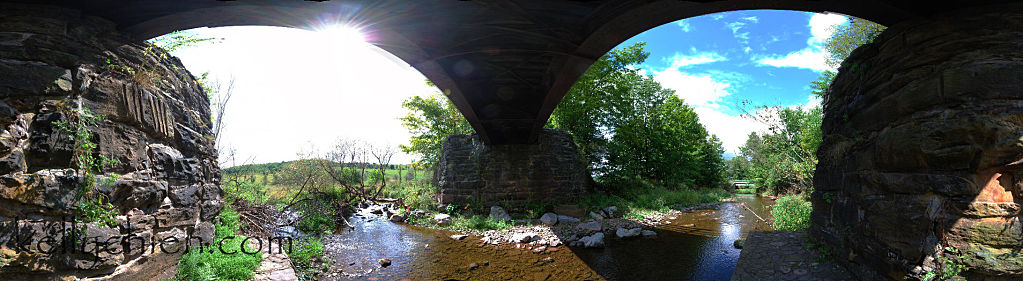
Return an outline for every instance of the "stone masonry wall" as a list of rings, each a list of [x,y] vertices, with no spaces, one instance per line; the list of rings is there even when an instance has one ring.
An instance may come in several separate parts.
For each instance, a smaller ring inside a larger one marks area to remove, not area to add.
[[[451,135],[444,143],[441,156],[435,172],[436,183],[440,190],[440,204],[458,204],[463,206],[467,203],[488,206],[492,204],[511,205],[530,202],[561,201],[576,200],[590,190],[592,180],[570,134],[559,130],[544,129],[537,144],[525,145],[484,145],[475,135]]]
[[[140,40],[119,34],[112,23],[71,10],[42,6],[0,3],[0,276],[5,280],[45,280],[88,278],[127,280],[148,280],[172,274],[186,239],[200,237],[209,242],[213,234],[212,222],[222,207],[220,180],[211,138],[209,102],[205,94],[178,60],[157,49],[150,49]],[[53,123],[68,119],[68,110],[82,106],[105,118],[90,128],[99,147],[94,151],[119,162],[105,167],[96,191],[117,208],[119,226],[107,227],[92,223],[75,226],[85,234],[83,250],[65,246],[64,242],[77,205],[79,185],[83,178],[71,162],[75,145],[72,139]],[[96,251],[95,243],[89,241],[102,241],[110,251]]]
[[[1023,183],[1023,94],[1023,7],[1016,5],[958,11],[954,14],[909,21],[890,27],[872,43],[859,48],[843,64],[824,101],[823,141],[818,152],[819,162],[816,174],[811,233],[834,247],[837,258],[863,280],[914,280],[940,265],[935,261],[936,246],[953,246],[962,251],[970,270],[968,280],[1018,280],[1023,277],[1023,226],[1020,222],[1020,189]]]

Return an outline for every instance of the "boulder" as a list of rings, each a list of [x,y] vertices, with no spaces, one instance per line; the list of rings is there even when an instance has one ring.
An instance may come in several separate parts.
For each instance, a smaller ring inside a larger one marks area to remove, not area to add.
[[[540,217],[540,222],[546,225],[554,225],[558,223],[558,216],[557,214],[548,212],[549,213],[546,213]]]
[[[514,219],[504,210],[504,209],[499,206],[496,206],[496,205],[491,207],[490,211],[490,215],[489,215],[492,220],[501,221],[509,221]]]
[[[458,234],[454,234],[456,235],[451,235],[450,238],[454,240],[462,240],[469,236],[468,235]]]
[[[584,247],[591,248],[595,248],[604,247],[604,235],[601,231],[592,235],[581,238],[578,242],[580,242]]]
[[[540,236],[535,233],[530,232],[528,233],[522,233],[514,234],[511,238],[511,242],[518,243],[528,243],[532,241],[540,239]]]
[[[443,226],[448,224],[451,223],[451,216],[446,214],[435,214],[433,218],[435,224]]]
[[[602,226],[601,222],[599,222],[593,221],[595,222],[590,222],[582,223],[577,226],[579,228],[588,230],[593,231],[600,231],[602,230]]]
[[[574,217],[562,215],[558,215],[557,217],[557,221],[560,223],[576,223],[582,221],[579,219]]]
[[[592,212],[592,210],[589,214],[590,217],[596,220],[603,220],[604,218],[604,216],[595,212]]]
[[[618,210],[616,206],[608,206],[610,207],[602,208],[601,210],[604,215],[605,218],[614,218],[619,216]]]
[[[407,218],[403,215],[399,214],[395,214],[390,217],[390,221],[395,222],[404,222],[406,219]]]
[[[619,238],[630,238],[639,236],[643,232],[642,228],[637,228],[627,229],[619,227],[616,231],[616,236]]]

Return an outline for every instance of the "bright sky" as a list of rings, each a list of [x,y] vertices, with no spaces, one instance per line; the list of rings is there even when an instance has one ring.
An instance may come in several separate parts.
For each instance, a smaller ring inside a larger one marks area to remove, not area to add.
[[[423,75],[403,61],[378,48],[360,41],[357,35],[341,30],[317,31],[272,27],[223,27],[190,30],[201,36],[223,38],[222,42],[183,49],[175,53],[193,74],[207,73],[220,80],[235,79],[235,89],[226,114],[222,142],[236,150],[238,162],[264,163],[296,159],[297,153],[315,148],[326,149],[339,137],[362,139],[372,143],[396,145],[407,143],[410,135],[397,119],[406,114],[400,103],[410,96],[428,94],[437,90],[425,85]],[[829,28],[847,21],[844,16],[790,11],[756,10],[713,14],[662,25],[623,42],[622,46],[646,40],[646,50],[652,54],[645,64],[637,66],[694,106],[704,125],[721,139],[728,154],[735,154],[750,132],[764,130],[764,125],[741,117],[740,103],[746,99],[757,105],[795,105],[821,102],[811,98],[809,83],[827,68],[821,42],[831,34]],[[414,157],[399,153],[392,163],[410,163]]]

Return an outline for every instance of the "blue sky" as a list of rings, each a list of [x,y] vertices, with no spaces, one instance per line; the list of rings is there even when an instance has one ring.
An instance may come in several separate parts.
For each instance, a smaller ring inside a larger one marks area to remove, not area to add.
[[[395,146],[409,142],[409,134],[397,119],[406,113],[399,104],[410,96],[430,94],[438,89],[425,86],[423,75],[403,61],[368,43],[351,29],[328,26],[312,26],[306,29],[253,26],[201,28],[188,31],[198,35],[222,38],[220,43],[188,48],[173,53],[196,75],[207,72],[216,80],[235,79],[235,91],[226,114],[222,142],[236,151],[236,162],[222,165],[284,161],[327,147],[339,137],[362,139],[369,143]],[[652,54],[644,64],[635,66],[668,87],[693,106],[708,130],[721,138],[728,155],[734,154],[750,132],[764,130],[766,125],[742,117],[741,102],[748,99],[755,105],[792,105],[820,103],[810,97],[809,83],[827,68],[821,42],[830,35],[829,28],[846,20],[844,16],[790,11],[754,10],[712,14],[669,23],[640,34],[620,44],[626,46],[638,41],[647,41],[646,50]],[[414,156],[400,154],[395,156],[394,163],[410,163]]]
[[[812,98],[809,83],[829,68],[825,63],[826,53],[822,49],[823,40],[831,35],[831,27],[846,21],[844,16],[832,14],[820,14],[792,11],[755,10],[710,14],[669,23],[644,32],[622,43],[620,47],[643,41],[650,56],[644,64],[635,66],[667,87],[671,88],[689,104],[695,107],[704,125],[723,140],[726,150],[733,156],[750,132],[763,130],[765,125],[741,116],[744,109],[753,111],[757,105],[781,105],[785,106],[819,104],[819,100]],[[750,105],[743,105],[743,101],[749,101]]]

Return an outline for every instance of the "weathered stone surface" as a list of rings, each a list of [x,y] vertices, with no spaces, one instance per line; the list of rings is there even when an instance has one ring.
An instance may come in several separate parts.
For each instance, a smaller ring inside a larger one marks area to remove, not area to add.
[[[554,225],[558,223],[558,215],[554,213],[545,213],[540,217],[540,221],[544,224],[549,225]]]
[[[858,49],[844,62],[826,95],[822,128],[824,138],[817,153],[819,160],[814,180],[816,190],[811,197],[814,205],[810,233],[835,248],[841,262],[863,280],[918,279],[925,274],[923,261],[934,260],[935,247],[952,246],[969,253],[966,260],[979,281],[996,274],[1000,278],[1022,278],[1019,259],[1012,255],[1023,243],[1019,225],[1021,183],[1019,162],[1023,151],[1023,105],[1020,98],[1023,49],[1018,47],[1023,41],[1015,33],[1023,27],[1023,5],[1009,5],[993,8],[961,11],[951,14],[904,22],[890,27],[873,42]]]
[[[585,165],[568,133],[545,128],[537,144],[527,145],[485,145],[474,135],[451,135],[444,143],[440,160],[436,166],[435,175],[436,184],[440,189],[440,203],[445,204],[489,204],[493,203],[512,204],[546,201],[572,201],[589,191],[591,179]]]
[[[77,144],[55,123],[71,120],[72,109],[84,108],[104,118],[88,127],[97,154],[118,161],[102,168],[92,192],[115,206],[117,227],[101,227],[92,222],[82,233],[84,238],[115,241],[128,238],[120,252],[57,254],[36,253],[14,250],[6,266],[0,266],[0,276],[13,280],[74,280],[89,277],[117,280],[150,280],[172,268],[180,254],[152,253],[145,251],[151,240],[174,237],[180,241],[169,248],[180,249],[187,236],[211,240],[214,230],[211,222],[223,207],[216,156],[211,137],[209,104],[205,94],[179,60],[115,30],[115,25],[107,21],[56,7],[27,4],[0,3],[0,88],[0,249],[8,249],[21,238],[15,235],[35,232],[31,239],[62,239],[74,219],[75,209],[83,204],[81,196],[83,176],[71,160]],[[140,77],[114,70],[113,65],[133,68]]]
[[[492,206],[490,210],[490,212],[489,216],[492,220],[503,221],[509,221],[513,220],[513,219],[510,214],[507,213],[504,209],[499,206]]]
[[[591,248],[597,248],[604,247],[604,235],[602,232],[598,232],[589,236],[583,237],[578,240],[584,247]]]
[[[435,214],[433,218],[435,224],[440,225],[446,225],[450,223],[452,219],[450,215],[444,214]]]
[[[642,234],[642,228],[636,228],[628,229],[620,227],[616,229],[616,237],[621,239],[622,238],[629,238],[636,237]]]
[[[119,206],[123,210],[135,208],[152,212],[159,206],[167,195],[167,183],[163,181],[141,180],[118,180],[114,185],[111,202]]]

